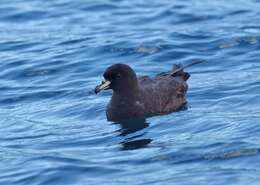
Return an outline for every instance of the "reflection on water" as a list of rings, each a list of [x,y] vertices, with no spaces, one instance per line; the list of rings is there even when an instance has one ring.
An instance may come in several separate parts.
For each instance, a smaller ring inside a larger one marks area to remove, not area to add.
[[[134,119],[117,122],[114,124],[119,124],[121,128],[115,132],[119,132],[119,136],[123,136],[126,138],[120,143],[122,146],[122,150],[130,150],[142,148],[146,147],[148,144],[152,142],[152,139],[148,138],[145,138],[146,134],[145,128],[149,127],[149,123],[147,123],[145,118],[141,119]]]

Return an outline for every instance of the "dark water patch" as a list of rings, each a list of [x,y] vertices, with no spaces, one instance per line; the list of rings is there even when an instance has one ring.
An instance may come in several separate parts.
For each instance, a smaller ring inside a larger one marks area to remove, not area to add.
[[[37,20],[40,20],[46,18],[46,14],[48,14],[48,12],[44,11],[38,11],[40,10],[36,11],[22,12],[16,12],[15,14],[6,16],[4,19],[5,21],[12,22],[16,22],[20,23],[25,22]]]
[[[110,4],[112,3],[107,4],[103,3],[104,4],[94,4],[81,7],[79,8],[84,11],[96,12],[94,13],[98,12],[102,11],[101,12],[107,11],[110,12],[115,10],[118,9],[118,8],[119,7],[114,4]],[[122,8],[121,6],[120,8]]]
[[[193,14],[189,14],[185,13],[187,14],[182,14],[178,15],[179,17],[179,19],[171,23],[174,24],[186,24],[188,23],[193,24],[197,24],[195,23],[211,20],[217,20],[222,21],[220,20],[224,17],[222,16],[211,15],[203,16],[194,16]]]
[[[86,37],[88,38],[77,38],[69,40],[63,41],[60,43],[58,44],[61,45],[67,45],[76,44],[90,40],[91,40],[91,37]]]
[[[31,48],[37,47],[40,43],[36,42],[30,42],[28,43],[24,41],[7,41],[9,42],[4,42],[0,43],[0,45],[3,47],[0,47],[1,52],[12,51],[17,51],[15,50],[21,51],[25,51]]]
[[[244,9],[246,10],[237,10],[230,13],[228,14],[231,15],[241,15],[246,14],[251,12],[252,11],[248,10]]]
[[[41,101],[43,99],[47,99],[54,98],[60,96],[66,92],[67,91],[54,91],[50,92],[46,91],[41,91],[43,92],[39,92],[27,93],[21,94],[18,96],[12,95],[12,94],[5,96],[1,101],[0,99],[0,103],[5,104],[10,104],[23,102],[38,101],[36,100]]]

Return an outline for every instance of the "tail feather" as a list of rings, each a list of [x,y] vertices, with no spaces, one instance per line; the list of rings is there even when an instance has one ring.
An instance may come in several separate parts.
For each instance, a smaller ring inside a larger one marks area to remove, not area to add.
[[[198,64],[203,62],[205,61],[200,60],[199,61],[195,61],[189,64],[184,65],[180,64],[175,64],[174,63],[172,72],[170,72],[169,76],[178,76],[182,77],[186,82],[189,79],[190,75],[189,73],[183,71],[184,69],[193,65]]]
[[[177,77],[182,77],[184,81],[187,81],[189,79],[190,75],[188,72],[184,72],[183,69],[184,69],[182,65],[180,64],[174,64],[173,67],[173,69],[171,73],[170,72],[170,76]]]
[[[200,60],[196,61],[195,61],[191,63],[185,65],[179,64],[174,64],[173,67],[172,71],[168,72],[163,72],[157,75],[158,76],[171,76],[176,77],[178,76],[183,78],[183,80],[187,81],[189,79],[190,75],[188,72],[184,72],[184,68],[185,69],[196,64],[198,64],[206,61]]]

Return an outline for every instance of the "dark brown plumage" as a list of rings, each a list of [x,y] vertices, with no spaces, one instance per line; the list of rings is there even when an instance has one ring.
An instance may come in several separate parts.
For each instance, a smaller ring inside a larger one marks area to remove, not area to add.
[[[137,77],[136,74],[132,68],[125,64],[116,64],[107,68],[103,75],[105,79],[102,84],[96,87],[95,92],[97,93],[102,90],[109,89],[113,89],[113,94],[111,99],[107,107],[106,111],[107,119],[110,121],[119,121],[128,119],[145,117],[150,116],[167,113],[180,110],[186,102],[186,94],[188,87],[186,82],[190,75],[183,71],[183,67],[180,65],[174,65],[173,71],[162,73],[154,77],[150,77],[146,76]]]

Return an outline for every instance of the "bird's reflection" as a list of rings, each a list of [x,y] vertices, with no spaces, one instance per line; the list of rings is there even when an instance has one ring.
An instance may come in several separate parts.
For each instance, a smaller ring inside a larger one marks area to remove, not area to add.
[[[138,149],[146,147],[150,142],[151,144],[152,139],[148,138],[144,138],[146,134],[147,133],[143,130],[148,127],[149,127],[149,123],[147,123],[145,118],[141,119],[134,119],[125,121],[117,122],[114,124],[119,124],[121,128],[115,132],[119,132],[119,136],[123,136],[124,138],[124,140],[119,143],[122,145],[122,150],[129,150]]]

